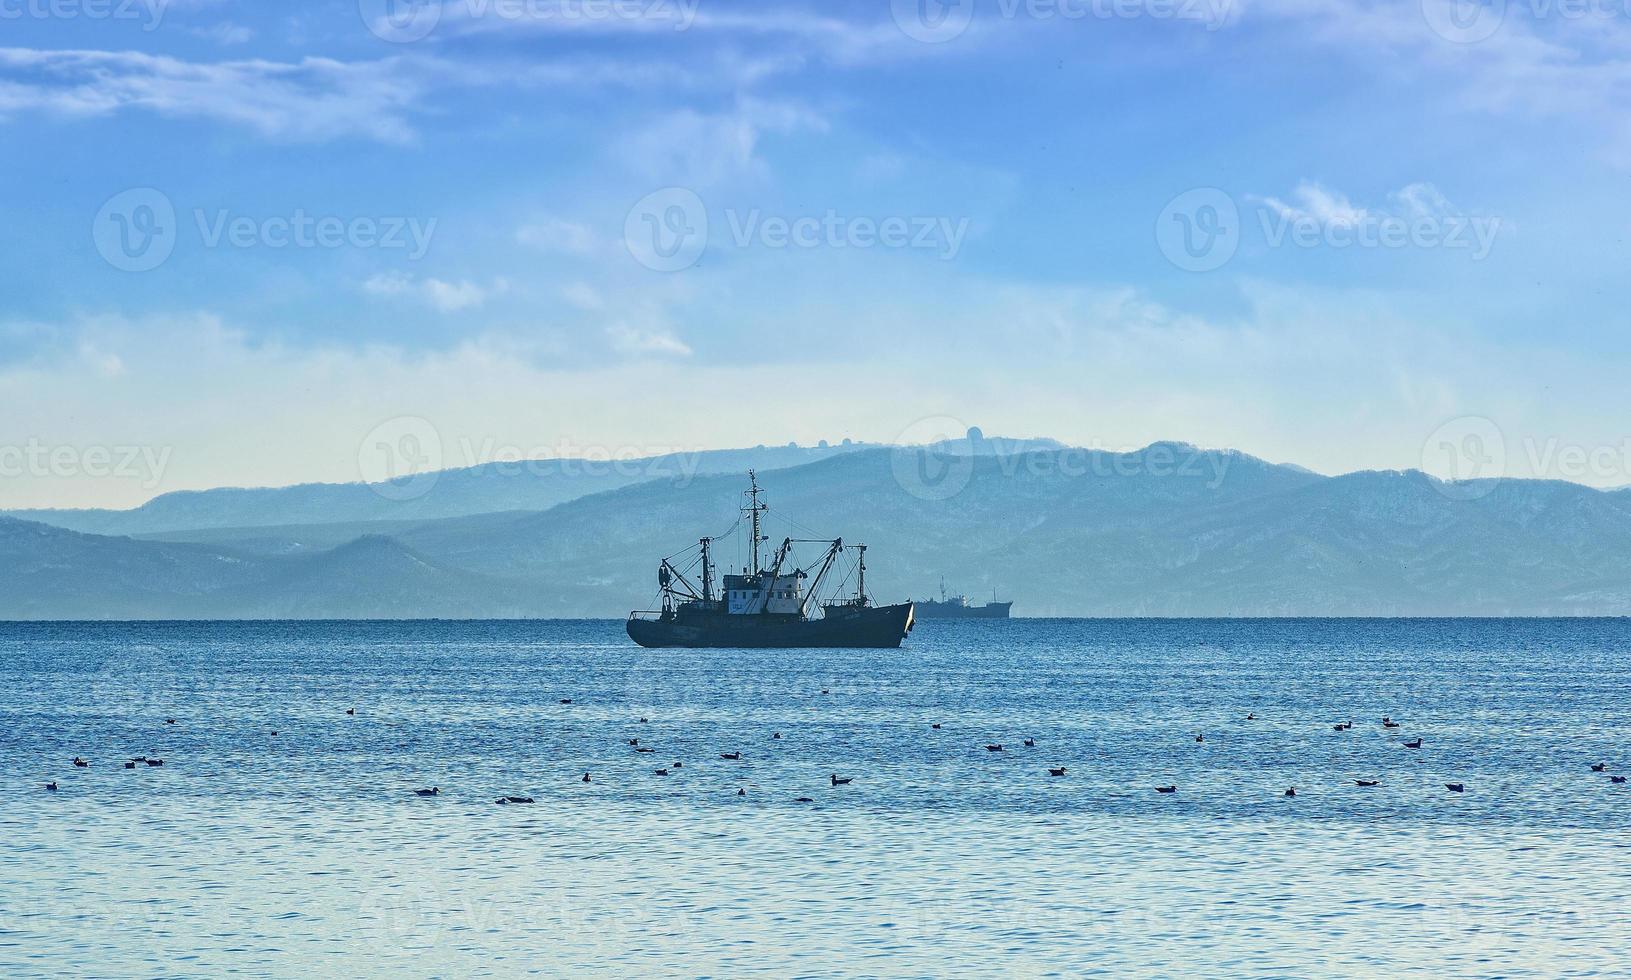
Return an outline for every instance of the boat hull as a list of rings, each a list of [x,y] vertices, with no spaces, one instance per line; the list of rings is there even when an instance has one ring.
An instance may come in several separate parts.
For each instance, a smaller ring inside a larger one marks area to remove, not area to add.
[[[832,611],[820,618],[807,620],[766,616],[717,614],[649,619],[630,617],[625,627],[630,638],[645,648],[894,648],[900,645],[914,625],[914,608],[912,602],[888,606]]]

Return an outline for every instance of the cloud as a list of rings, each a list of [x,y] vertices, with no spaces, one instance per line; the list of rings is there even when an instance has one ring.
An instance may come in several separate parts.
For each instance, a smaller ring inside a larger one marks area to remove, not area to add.
[[[1273,196],[1249,198],[1260,202],[1288,222],[1305,222],[1324,227],[1351,228],[1389,218],[1403,219],[1407,221],[1466,217],[1467,213],[1453,205],[1433,183],[1417,182],[1388,194],[1389,208],[1371,208],[1354,204],[1345,193],[1331,190],[1316,182],[1305,180],[1289,195],[1290,201]]]
[[[245,44],[252,40],[256,32],[248,27],[230,22],[221,22],[205,28],[192,28],[189,33],[224,46],[229,46]]]
[[[607,246],[594,231],[585,225],[556,217],[546,217],[522,226],[516,233],[517,244],[546,250],[578,255],[591,255],[604,250]]]
[[[615,352],[634,356],[667,355],[687,356],[693,353],[691,348],[671,333],[660,330],[637,330],[621,323],[607,328],[607,335]]]
[[[508,283],[502,279],[495,280],[491,286],[484,287],[467,280],[451,282],[429,277],[419,279],[402,272],[388,272],[375,275],[363,283],[364,291],[377,296],[414,298],[443,313],[451,313],[480,308],[493,295],[507,291]]]
[[[1369,216],[1365,208],[1354,206],[1344,194],[1330,191],[1316,183],[1303,181],[1290,196],[1298,203],[1290,204],[1275,197],[1262,198],[1263,203],[1278,213],[1282,218],[1292,221],[1312,221],[1323,226],[1354,226],[1363,222]]]
[[[353,63],[314,57],[291,63],[256,60],[198,63],[144,53],[79,50],[53,51],[0,47],[0,116],[24,110],[73,117],[100,117],[123,111],[146,111],[173,118],[202,118],[246,127],[267,138],[291,141],[317,141],[349,137],[392,143],[409,143],[414,135],[408,119],[417,109],[425,89],[424,69],[399,58]]]
[[[652,180],[671,182],[699,190],[739,177],[766,177],[766,168],[755,151],[766,132],[786,134],[801,131],[826,132],[829,124],[823,116],[795,102],[743,99],[729,112],[705,113],[689,109],[668,112],[619,140],[614,152],[618,159],[631,161],[637,171]]]

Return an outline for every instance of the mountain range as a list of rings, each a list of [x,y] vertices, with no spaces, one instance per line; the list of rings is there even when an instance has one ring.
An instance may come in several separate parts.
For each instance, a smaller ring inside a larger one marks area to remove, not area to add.
[[[868,591],[882,601],[931,594],[943,577],[957,590],[1015,600],[1015,615],[1257,616],[1631,615],[1631,490],[1603,491],[1559,481],[1508,480],[1447,484],[1416,471],[1323,475],[1237,453],[1161,443],[1125,455],[1069,448],[1047,440],[977,440],[914,450],[862,445],[766,448],[666,457],[598,469],[553,463],[492,465],[440,474],[429,494],[399,501],[361,484],[170,494],[134,511],[28,511],[0,517],[0,619],[212,618],[445,618],[619,616],[654,603],[656,562],[713,534],[722,570],[745,563],[745,533],[724,536],[736,523],[747,467],[756,467],[770,504],[765,531],[769,539],[835,537],[868,544]]]

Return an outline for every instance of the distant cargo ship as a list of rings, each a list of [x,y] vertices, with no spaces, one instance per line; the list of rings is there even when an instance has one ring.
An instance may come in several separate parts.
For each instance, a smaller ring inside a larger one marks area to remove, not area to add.
[[[661,561],[658,571],[661,610],[632,612],[625,626],[629,637],[643,647],[749,647],[758,648],[845,647],[898,648],[914,625],[914,603],[875,606],[865,590],[865,545],[845,545],[842,539],[784,539],[767,566],[762,562],[761,544],[770,540],[761,534],[761,516],[769,507],[761,502],[755,472],[749,471],[750,485],[738,524],[719,539],[704,537],[692,548]],[[726,574],[717,589],[712,546],[743,528],[744,520],[750,530],[750,563],[738,574]],[[810,565],[813,574],[790,563],[795,544],[824,546],[821,556]],[[836,597],[819,602],[821,589],[837,566],[847,566],[848,571],[837,576]],[[844,595],[843,585],[854,575],[854,594]],[[843,561],[853,553],[853,565]]]
[[[956,619],[967,618],[990,619],[1008,619],[1013,602],[997,602],[993,592],[993,601],[982,605],[972,605],[966,595],[949,596],[942,578],[939,600],[925,599],[915,603],[916,617],[923,618]]]

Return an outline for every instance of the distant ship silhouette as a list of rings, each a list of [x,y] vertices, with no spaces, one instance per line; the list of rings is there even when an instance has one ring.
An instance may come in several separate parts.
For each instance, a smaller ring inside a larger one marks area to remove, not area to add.
[[[1013,602],[999,602],[995,600],[995,590],[993,590],[993,602],[981,605],[972,605],[966,595],[949,596],[942,576],[939,600],[929,599],[918,600],[915,604],[917,618],[951,619],[956,618],[1009,619]]]

